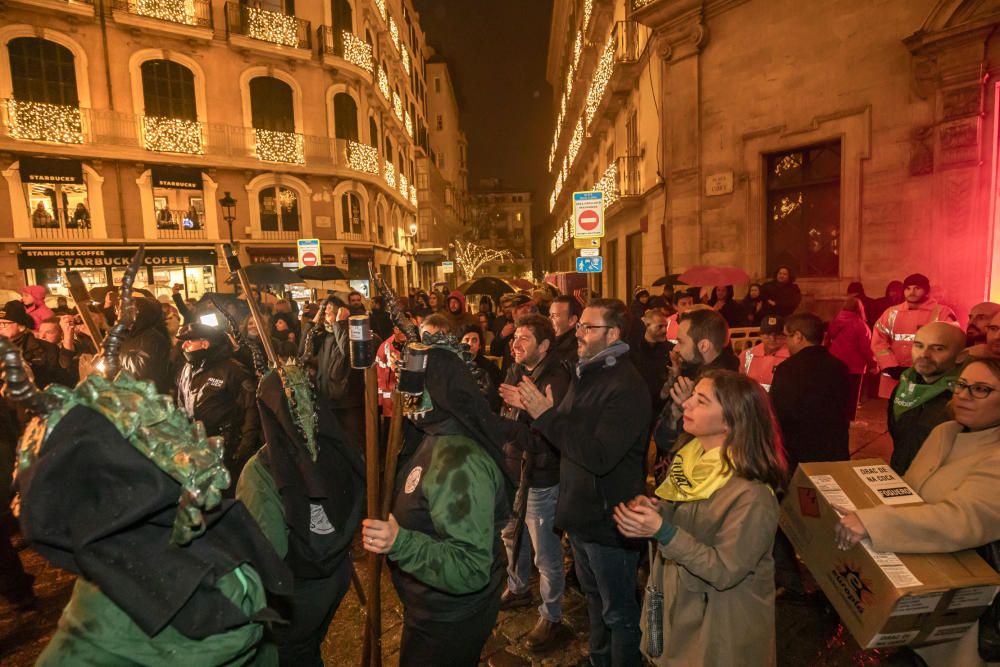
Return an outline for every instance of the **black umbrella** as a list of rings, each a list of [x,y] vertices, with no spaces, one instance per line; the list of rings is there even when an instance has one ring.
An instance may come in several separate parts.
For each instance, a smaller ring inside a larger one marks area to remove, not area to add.
[[[680,274],[670,274],[657,279],[657,280],[652,283],[653,286],[662,286],[666,285],[669,286],[677,284],[683,284],[679,279]]]
[[[297,284],[302,282],[302,278],[294,272],[280,264],[260,263],[247,265],[244,269],[248,280],[252,285],[282,285]],[[231,284],[239,281],[234,273],[226,280]]]
[[[320,282],[340,280],[347,280],[348,278],[344,271],[335,265],[321,265],[315,266],[303,267],[294,272],[302,279],[320,281]]]
[[[518,293],[518,288],[501,278],[490,276],[486,276],[465,283],[459,286],[457,289],[467,295],[471,294],[482,295],[490,295],[494,300],[498,300],[505,294],[514,293]]]

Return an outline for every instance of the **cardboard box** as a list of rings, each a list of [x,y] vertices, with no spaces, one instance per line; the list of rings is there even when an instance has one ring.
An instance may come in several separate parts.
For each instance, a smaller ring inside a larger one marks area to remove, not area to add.
[[[901,554],[873,552],[869,539],[844,552],[836,548],[834,528],[840,519],[832,505],[861,509],[883,504],[903,506],[923,503],[917,494],[881,459],[801,464],[795,473],[781,508],[780,525],[855,639],[864,649],[928,644],[959,639],[991,603],[1000,585],[1000,576],[972,550],[949,554]]]

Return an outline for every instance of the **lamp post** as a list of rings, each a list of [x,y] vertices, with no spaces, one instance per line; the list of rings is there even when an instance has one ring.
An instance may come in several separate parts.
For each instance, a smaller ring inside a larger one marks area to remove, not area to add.
[[[233,223],[235,220],[235,209],[237,202],[231,195],[229,191],[225,191],[223,197],[219,199],[219,203],[223,211],[223,217],[228,226],[228,236],[230,244],[234,244],[233,231]]]

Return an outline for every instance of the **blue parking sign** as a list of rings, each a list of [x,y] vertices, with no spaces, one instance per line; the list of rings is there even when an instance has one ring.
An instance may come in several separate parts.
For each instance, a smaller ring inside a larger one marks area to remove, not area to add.
[[[598,273],[603,271],[603,259],[600,255],[596,257],[576,257],[576,272],[585,273]]]

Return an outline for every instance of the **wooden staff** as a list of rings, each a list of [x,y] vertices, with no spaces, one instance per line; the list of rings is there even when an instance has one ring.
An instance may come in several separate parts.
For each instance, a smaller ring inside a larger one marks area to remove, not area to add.
[[[370,518],[386,519],[381,510],[380,477],[380,459],[378,431],[378,409],[377,376],[376,367],[372,365],[364,369],[365,393],[365,435],[367,498],[367,513]],[[377,554],[369,551],[368,558],[371,576],[367,595],[366,616],[366,629],[364,638],[362,663],[363,667],[381,667],[382,654],[381,635],[381,604],[380,569],[381,557]]]

